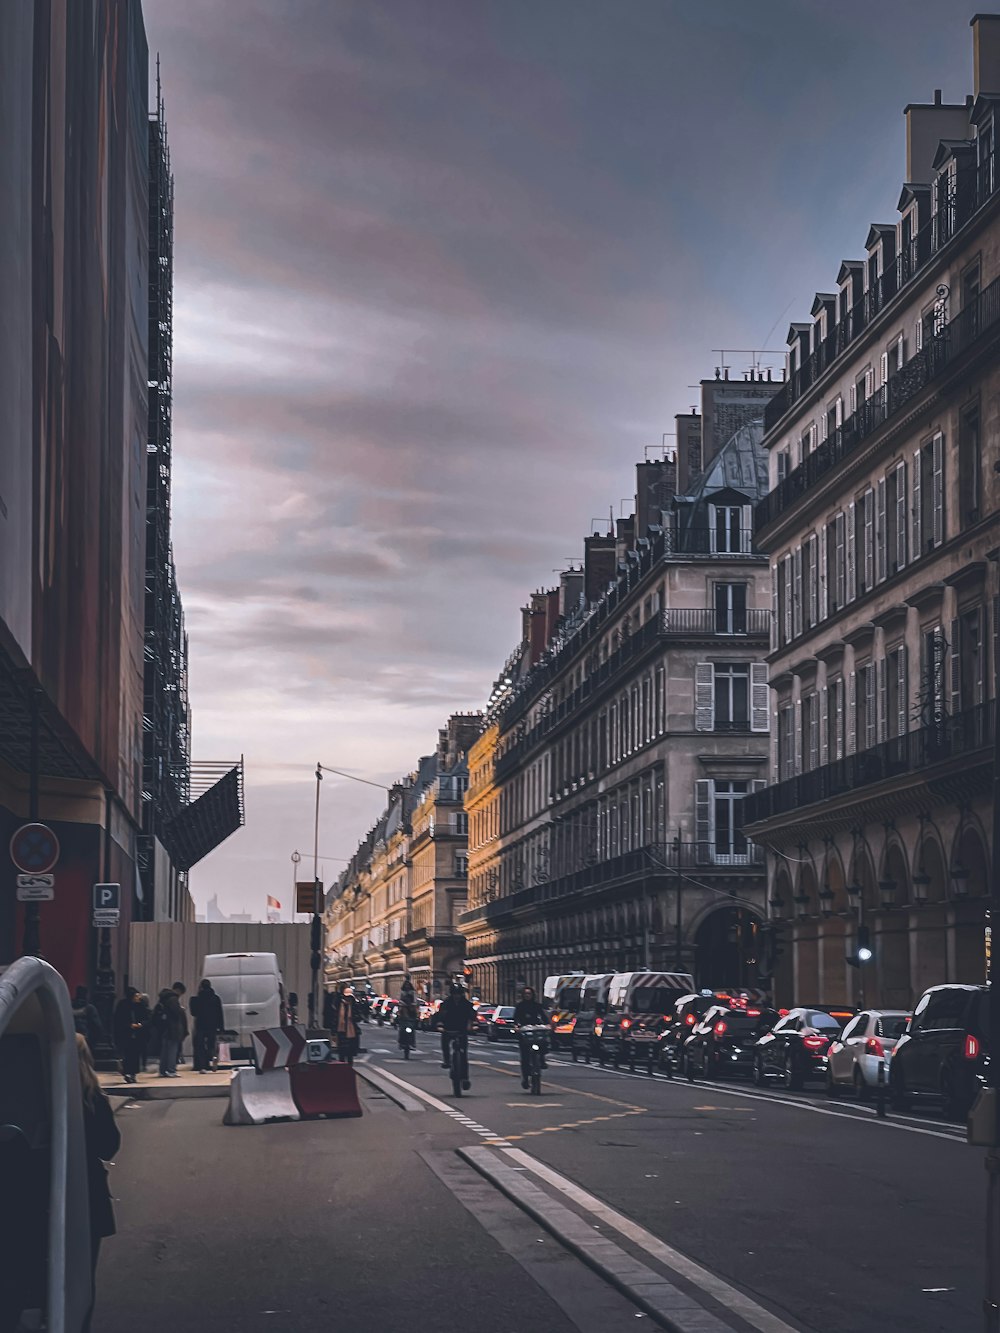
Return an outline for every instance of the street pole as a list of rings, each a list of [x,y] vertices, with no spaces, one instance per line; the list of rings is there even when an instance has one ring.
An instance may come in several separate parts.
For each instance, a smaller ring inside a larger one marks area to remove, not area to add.
[[[92,1052],[97,1068],[105,1070],[115,1069],[118,1065],[112,1038],[116,978],[113,964],[110,927],[100,927],[98,931],[98,953],[96,973],[95,1006],[99,1013],[104,1034],[102,1044]],[[113,792],[105,789],[105,822],[102,861],[102,878],[105,883],[110,882],[111,870],[111,819]]]
[[[676,857],[676,935],[675,970],[679,973],[683,968],[682,923],[682,885],[681,856],[682,844],[679,832],[674,838],[674,846]]]
[[[992,850],[992,871],[989,907],[990,922],[989,989],[988,1001],[992,1041],[997,1050],[992,1052],[987,1067],[988,1086],[993,1098],[993,1130],[985,1159],[987,1178],[986,1257],[986,1284],[984,1311],[986,1333],[1000,1333],[1000,1058],[1000,977],[997,972],[997,947],[1000,922],[1000,724],[1000,655],[995,655],[994,672],[993,726],[994,730]]]
[[[29,802],[28,819],[32,824],[39,821],[39,689],[32,689],[30,697],[30,746],[29,769]],[[40,904],[36,902],[27,902],[25,908],[23,934],[23,955],[28,956],[39,956],[41,947],[40,938]]]
[[[318,864],[320,794],[322,778],[322,765],[317,761],[315,776],[316,782],[314,843],[314,910],[311,926],[311,950],[312,988],[311,992],[312,1028],[319,1028],[322,1018],[319,995],[319,972],[321,964],[322,922],[320,914],[320,886]]]

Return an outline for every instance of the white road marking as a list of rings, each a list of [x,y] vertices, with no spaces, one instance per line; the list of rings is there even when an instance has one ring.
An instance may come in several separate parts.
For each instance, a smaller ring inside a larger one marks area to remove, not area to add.
[[[682,1276],[761,1333],[798,1333],[793,1327],[714,1274],[666,1244],[657,1237],[528,1154],[517,1148],[504,1149],[505,1156],[530,1170],[575,1203],[603,1221],[656,1259]]]

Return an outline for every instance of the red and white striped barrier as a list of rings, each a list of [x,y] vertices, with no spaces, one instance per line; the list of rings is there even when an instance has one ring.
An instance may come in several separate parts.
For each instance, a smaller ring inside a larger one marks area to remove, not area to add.
[[[301,1026],[291,1026],[254,1031],[252,1035],[256,1068],[259,1073],[295,1066],[302,1060],[306,1050],[306,1029]]]

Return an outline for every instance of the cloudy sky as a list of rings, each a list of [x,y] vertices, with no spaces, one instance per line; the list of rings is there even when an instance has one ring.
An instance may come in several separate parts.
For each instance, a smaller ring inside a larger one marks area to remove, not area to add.
[[[902,107],[909,101],[962,100],[971,87],[971,15],[953,0],[306,0],[145,0],[151,57],[159,51],[176,183],[175,292],[175,548],[190,633],[195,758],[247,757],[247,826],[192,873],[198,910],[216,892],[224,910],[262,913],[268,892],[288,906],[294,849],[311,856],[315,760],[387,783],[428,752],[449,712],[483,706],[492,679],[519,636],[519,605],[580,550],[592,522],[633,490],[633,465],[697,399],[690,386],[714,372],[718,348],[781,347],[789,320],[807,317],[814,291],[832,287],[840,260],[861,254],[870,221],[893,221],[904,167]],[[331,778],[324,782],[320,849],[328,882],[381,809],[378,789]]]

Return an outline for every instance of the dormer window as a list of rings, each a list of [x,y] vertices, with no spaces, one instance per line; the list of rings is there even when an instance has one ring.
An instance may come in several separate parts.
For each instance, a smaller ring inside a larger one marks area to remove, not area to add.
[[[743,554],[749,552],[751,533],[750,506],[731,504],[721,505],[709,505],[710,515],[710,540],[712,552],[724,554]]]

